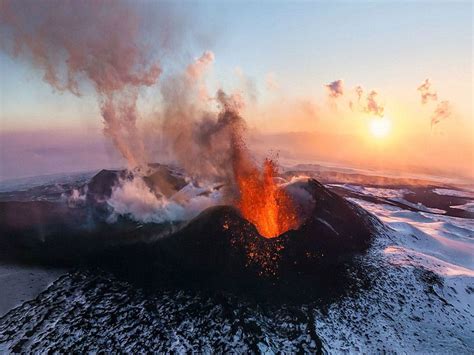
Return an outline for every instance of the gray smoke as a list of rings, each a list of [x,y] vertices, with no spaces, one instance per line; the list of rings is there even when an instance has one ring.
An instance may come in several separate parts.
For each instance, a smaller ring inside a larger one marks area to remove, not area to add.
[[[104,123],[104,131],[112,140],[131,168],[145,163],[146,158],[142,142],[138,136],[136,124],[139,117],[137,102],[140,89],[154,85],[160,76],[162,70],[153,46],[149,44],[137,9],[122,1],[105,0],[101,1],[84,0],[80,1],[66,0],[50,0],[44,1],[24,0],[20,1],[0,0],[0,24],[2,31],[1,48],[14,57],[24,60],[42,72],[44,81],[59,91],[67,91],[81,97],[81,83],[86,82],[93,85]],[[166,16],[173,17],[166,6],[159,3],[162,23],[153,25],[154,41],[167,48],[181,29],[170,26],[173,21],[166,20]]]

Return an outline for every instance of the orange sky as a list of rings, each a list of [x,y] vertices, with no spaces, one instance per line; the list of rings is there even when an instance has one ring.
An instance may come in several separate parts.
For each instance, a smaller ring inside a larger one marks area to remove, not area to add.
[[[282,158],[335,162],[360,167],[402,170],[408,172],[428,171],[445,175],[474,177],[474,118],[472,112],[472,4],[422,3],[389,3],[378,6],[369,4],[295,3],[289,2],[270,7],[264,4],[213,4],[209,7],[203,2],[193,5],[194,29],[199,28],[200,37],[182,45],[186,50],[161,61],[165,75],[182,70],[205,50],[212,50],[216,58],[206,76],[207,91],[212,94],[221,87],[228,92],[242,92],[246,103],[243,115],[248,124],[253,146],[262,154],[279,150]],[[69,144],[76,147],[83,136],[85,151],[91,135],[107,149],[111,166],[117,164],[117,158],[101,135],[103,124],[99,109],[89,83],[85,83],[83,96],[55,92],[42,79],[42,74],[24,62],[0,52],[1,80],[0,142],[1,154],[0,168],[14,169],[16,160],[20,155],[24,161],[52,145],[57,153],[62,150],[66,158],[71,151]],[[367,92],[375,88],[391,127],[385,137],[375,137],[369,127],[375,115],[349,109],[348,101],[355,99],[354,87],[362,85]],[[156,111],[160,109],[160,79],[156,85],[141,91],[138,106],[142,116],[137,126],[143,130],[157,123]],[[430,78],[440,99],[422,106],[417,88],[426,78]],[[453,113],[432,128],[429,120],[441,100],[449,100]],[[343,78],[345,90],[343,97],[329,99],[325,85]],[[33,132],[39,139],[14,141],[15,134]],[[41,173],[60,171],[61,167],[52,161]],[[89,163],[77,161],[77,167],[87,167]],[[34,170],[23,169],[20,174],[33,174]],[[102,156],[100,163],[108,161]]]

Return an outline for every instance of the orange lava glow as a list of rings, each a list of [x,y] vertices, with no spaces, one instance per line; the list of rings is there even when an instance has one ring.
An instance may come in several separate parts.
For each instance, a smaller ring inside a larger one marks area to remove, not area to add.
[[[277,165],[270,159],[265,159],[262,171],[253,165],[248,166],[244,169],[235,169],[234,172],[240,195],[237,205],[244,217],[256,226],[259,233],[266,238],[274,238],[291,229],[296,229],[299,225],[299,219],[293,202],[286,192],[278,186],[274,179],[278,173]]]

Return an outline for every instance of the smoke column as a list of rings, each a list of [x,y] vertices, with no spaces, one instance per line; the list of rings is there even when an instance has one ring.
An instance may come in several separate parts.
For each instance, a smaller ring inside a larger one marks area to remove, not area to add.
[[[158,62],[152,55],[150,48],[140,36],[140,20],[137,13],[123,2],[107,0],[101,1],[82,1],[60,0],[36,1],[29,0],[21,1],[0,0],[0,23],[2,30],[1,48],[14,57],[26,60],[43,72],[43,80],[59,91],[68,91],[77,96],[81,96],[80,84],[84,79],[94,87],[104,124],[104,131],[111,139],[131,167],[141,165],[145,160],[142,142],[137,136],[136,122],[138,118],[137,101],[140,88],[155,85],[162,71]]]
[[[230,167],[237,137],[241,137],[245,128],[245,121],[237,114],[243,106],[243,100],[239,94],[227,95],[220,89],[214,97],[208,96],[206,87],[203,82],[203,75],[209,70],[214,58],[212,52],[207,51],[187,67],[184,73],[167,77],[161,84],[161,91],[163,99],[162,113],[156,122],[160,122],[160,129],[163,146],[168,148],[170,155],[169,159],[179,164],[187,173],[198,181],[205,182],[232,182],[232,173]],[[219,110],[211,109],[211,105]]]
[[[127,161],[130,168],[143,167],[148,163],[142,138],[138,134],[136,123],[139,117],[137,102],[141,89],[156,84],[162,70],[150,46],[144,41],[139,15],[124,2],[55,0],[41,1],[26,0],[22,1],[1,0],[0,24],[5,32],[1,45],[12,56],[26,60],[43,72],[43,80],[57,90],[81,96],[81,84],[84,79],[94,89],[105,125],[104,130]],[[214,54],[207,50],[180,74],[168,76],[161,86],[162,100],[161,134],[166,147],[174,157],[173,161],[183,168],[193,180],[192,185],[221,182],[226,186],[224,195],[238,206],[245,217],[251,220],[257,207],[259,217],[252,222],[269,237],[279,235],[298,222],[295,210],[287,194],[274,182],[277,172],[275,164],[267,160],[262,170],[254,162],[244,142],[245,123],[240,114],[243,104],[239,94],[228,95],[219,89],[214,99],[208,95],[203,76],[214,60]],[[176,201],[158,197],[135,175],[132,180],[115,187],[110,203],[117,213],[138,216],[145,221],[160,221],[164,219],[183,218],[187,213],[185,207]],[[218,112],[209,109],[210,100],[217,106]],[[215,199],[211,199],[197,204],[206,205]],[[343,93],[342,86],[333,89]]]

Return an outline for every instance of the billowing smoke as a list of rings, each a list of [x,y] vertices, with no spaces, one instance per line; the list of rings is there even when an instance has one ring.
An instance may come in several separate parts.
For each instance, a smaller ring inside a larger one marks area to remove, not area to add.
[[[183,168],[192,180],[185,194],[182,190],[175,196],[165,196],[151,189],[143,180],[150,157],[146,155],[143,138],[138,134],[137,123],[139,116],[137,102],[141,89],[156,84],[162,72],[154,49],[162,45],[159,40],[152,47],[145,39],[142,17],[137,13],[138,9],[126,3],[109,0],[99,1],[20,1],[0,0],[1,8],[2,48],[13,56],[27,61],[42,72],[44,80],[58,91],[67,91],[80,96],[85,86],[91,85],[96,95],[104,124],[104,130],[127,161],[130,169],[135,168],[132,179],[121,181],[115,188],[109,203],[117,214],[128,214],[140,220],[159,222],[166,219],[184,219],[203,207],[216,202],[217,197],[211,194],[192,196],[194,192],[216,182],[224,183],[232,189],[235,184],[232,166],[235,159],[251,161],[243,141],[244,121],[238,113],[243,105],[240,94],[227,95],[220,89],[216,95],[209,95],[203,77],[214,61],[214,54],[207,50],[180,74],[169,74],[161,86],[162,102],[160,116],[156,117],[160,130],[161,147],[170,152],[172,162]],[[173,21],[164,22],[163,28],[153,28],[154,34],[162,30],[167,33],[174,30]],[[166,41],[174,35],[167,35]]]
[[[209,68],[211,66],[215,59],[214,53],[211,51],[205,51],[202,56],[196,59],[196,61],[188,66],[186,72],[190,85],[198,85],[199,98],[204,101],[211,99],[205,85],[202,81],[204,75]]]
[[[421,100],[422,104],[426,104],[430,101],[437,101],[438,97],[436,92],[432,90],[430,81],[428,78],[416,89],[420,92],[421,96]]]
[[[439,102],[432,116],[431,117],[431,125],[432,127],[440,122],[445,119],[449,118],[451,114],[452,110],[449,101],[444,100],[444,101]]]
[[[55,89],[59,91],[68,91],[77,96],[81,96],[81,87],[84,80],[94,88],[104,123],[104,131],[111,139],[131,167],[143,164],[146,159],[141,140],[137,138],[136,122],[138,118],[137,101],[140,88],[151,86],[157,82],[162,70],[148,43],[144,39],[139,17],[132,7],[123,2],[107,0],[101,1],[39,1],[29,0],[19,1],[1,0],[0,22],[2,30],[2,48],[15,57],[28,61],[43,72],[43,79]]]
[[[200,80],[206,70],[214,61],[215,57],[213,52],[211,51],[205,51],[196,61],[188,66],[187,71],[186,71],[190,78],[196,80]]]
[[[206,53],[187,68],[184,75],[175,75],[168,78],[161,85],[163,101],[160,124],[160,129],[162,136],[162,145],[168,149],[170,155],[169,159],[183,168],[187,173],[198,181],[213,181],[230,182],[232,173],[229,169],[234,153],[236,139],[242,135],[245,127],[244,121],[238,113],[243,106],[243,100],[239,94],[227,95],[220,89],[215,96],[204,99],[201,94],[204,87],[201,76],[208,68],[212,62],[202,58],[211,58],[210,51]],[[219,110],[212,109],[211,104]]]
[[[160,194],[150,188],[140,176],[135,176],[131,179],[120,181],[118,185],[114,187],[111,197],[107,202],[113,209],[113,213],[109,218],[109,222],[114,222],[119,215],[124,215],[136,221],[147,223],[161,223],[169,221],[179,221],[188,220],[196,216],[203,210],[208,207],[218,204],[221,199],[220,191],[211,187],[198,187],[191,183],[187,185],[178,192],[169,197]]]
[[[127,215],[138,221],[160,223],[166,221],[180,221],[190,219],[207,207],[221,203],[235,203],[239,196],[236,181],[237,177],[256,167],[244,142],[245,123],[239,112],[243,105],[240,95],[228,95],[220,89],[213,99],[220,111],[207,110],[207,106],[201,101],[196,85],[199,81],[190,82],[189,68],[195,64],[203,62],[199,59],[188,68],[184,75],[172,78],[162,86],[165,102],[162,132],[165,146],[169,147],[173,162],[183,169],[188,177],[186,186],[168,196],[162,193],[163,189],[154,190],[144,182],[142,174],[134,175],[132,179],[122,180],[114,189],[108,203],[114,210],[114,215]]]
[[[344,93],[344,87],[343,80],[339,79],[339,80],[334,81],[326,85],[325,85],[328,90],[328,93],[329,97],[333,98],[337,98],[343,95]]]
[[[167,72],[166,78],[160,82],[162,104],[156,118],[160,133],[158,138],[161,147],[168,151],[172,162],[183,169],[189,178],[188,185],[167,195],[157,187],[150,187],[147,181],[153,169],[148,165],[150,158],[146,153],[143,137],[139,135],[137,125],[139,114],[137,103],[141,90],[156,84],[162,72],[155,48],[161,48],[160,40],[152,45],[146,42],[142,20],[134,7],[125,2],[80,0],[19,1],[1,0],[1,25],[6,35],[2,41],[2,48],[15,57],[26,60],[43,73],[44,80],[56,90],[80,96],[84,86],[92,86],[96,95],[104,124],[104,130],[129,164],[129,174],[115,186],[111,196],[107,201],[117,215],[128,215],[143,222],[157,222],[187,219],[201,209],[224,199],[237,204],[246,179],[253,179],[256,186],[267,186],[272,192],[270,198],[282,200],[286,195],[278,190],[273,180],[277,171],[273,162],[266,162],[271,167],[264,176],[245,145],[245,123],[240,114],[244,101],[239,93],[227,94],[219,89],[216,95],[209,95],[203,76],[214,61],[214,54],[207,50],[181,73]],[[167,21],[162,31],[173,32],[173,21]],[[252,88],[246,83],[245,93],[252,99]],[[274,212],[278,212],[279,205],[274,201]],[[218,184],[223,188],[213,188]]]

